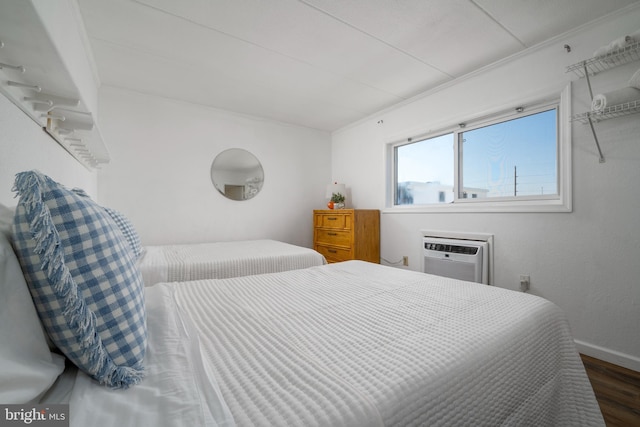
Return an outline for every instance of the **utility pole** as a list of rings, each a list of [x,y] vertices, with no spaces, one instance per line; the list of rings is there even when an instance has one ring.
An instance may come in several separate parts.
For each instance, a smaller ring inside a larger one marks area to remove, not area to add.
[[[514,166],[514,197],[517,196],[517,166]]]

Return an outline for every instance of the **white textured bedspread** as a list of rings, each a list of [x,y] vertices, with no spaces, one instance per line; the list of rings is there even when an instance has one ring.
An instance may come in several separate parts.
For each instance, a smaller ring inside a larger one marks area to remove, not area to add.
[[[177,245],[153,246],[147,246],[138,265],[146,287],[161,282],[171,282],[218,278],[225,278],[256,274],[271,273],[295,269],[299,269],[325,264],[325,259],[321,254],[311,249],[273,240],[248,240],[223,242]]]
[[[534,296],[498,288],[354,261],[301,270],[220,280],[202,281],[176,287],[176,301],[196,324],[205,359],[210,362],[225,400],[238,426],[374,426],[378,425],[479,426],[600,426],[604,423],[563,314],[554,304]]]

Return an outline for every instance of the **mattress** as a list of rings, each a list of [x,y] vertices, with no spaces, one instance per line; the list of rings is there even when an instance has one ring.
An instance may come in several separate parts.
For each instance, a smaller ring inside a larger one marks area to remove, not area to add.
[[[323,256],[314,250],[274,240],[248,240],[223,242],[177,245],[155,246],[146,246],[138,265],[146,287],[161,282],[171,282],[218,278],[225,278],[256,274],[271,273],[295,269],[299,269],[326,264]]]
[[[70,400],[71,426],[194,426],[461,426],[604,426],[604,422],[561,309],[538,296],[358,261],[351,261],[287,272],[183,283],[162,283],[146,289],[149,339],[146,362],[147,376],[142,383],[127,390],[109,390],[79,371]]]

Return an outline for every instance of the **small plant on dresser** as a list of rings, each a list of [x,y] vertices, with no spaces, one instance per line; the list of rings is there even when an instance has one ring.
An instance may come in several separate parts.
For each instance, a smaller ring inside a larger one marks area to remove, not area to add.
[[[332,209],[343,209],[345,206],[345,196],[338,192],[339,193],[333,193],[330,202],[333,203],[333,207],[329,207]]]

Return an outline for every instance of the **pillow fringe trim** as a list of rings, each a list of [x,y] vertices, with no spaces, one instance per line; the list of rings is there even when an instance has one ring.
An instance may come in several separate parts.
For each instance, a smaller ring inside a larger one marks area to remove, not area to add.
[[[104,348],[95,326],[96,322],[95,314],[88,309],[83,299],[78,297],[78,291],[77,286],[64,262],[64,252],[60,245],[60,237],[55,227],[52,223],[49,209],[42,199],[41,187],[44,183],[36,172],[23,172],[18,173],[12,190],[22,196],[19,203],[24,206],[33,239],[36,244],[34,250],[42,259],[42,270],[46,272],[48,280],[57,297],[64,301],[63,315],[69,327],[79,339],[78,344],[83,351],[88,357],[87,372],[95,379],[101,383],[119,389],[125,389],[140,382],[144,376],[144,369],[140,367],[119,366],[115,364]]]

